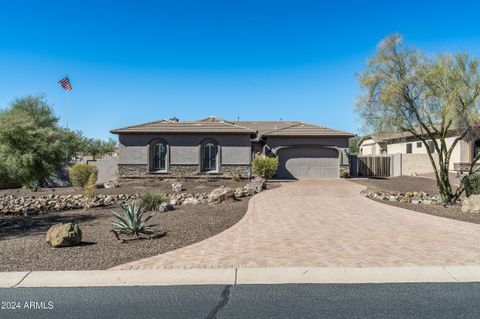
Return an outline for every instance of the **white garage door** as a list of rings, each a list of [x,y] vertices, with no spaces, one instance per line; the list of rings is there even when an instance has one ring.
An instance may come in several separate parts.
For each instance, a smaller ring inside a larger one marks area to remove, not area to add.
[[[339,168],[338,151],[334,149],[317,147],[311,147],[309,148],[287,148],[279,150],[278,154],[279,160],[279,166],[276,177],[285,179],[294,178],[298,179],[305,178],[339,178]]]

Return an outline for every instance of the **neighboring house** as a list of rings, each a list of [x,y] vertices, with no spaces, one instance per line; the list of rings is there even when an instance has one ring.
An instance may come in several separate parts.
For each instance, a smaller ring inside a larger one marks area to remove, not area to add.
[[[372,135],[367,135],[360,140],[358,146],[358,154],[361,155],[377,155],[386,154],[387,152],[387,144],[380,136]]]
[[[429,158],[427,149],[421,140],[409,133],[394,133],[387,135],[370,135],[366,136],[359,141],[359,155],[402,154],[403,175],[418,174],[434,172]],[[480,150],[480,139],[472,141],[460,140],[455,147],[452,153],[449,165],[449,171],[462,172],[468,169],[474,158]],[[447,148],[451,146],[458,135],[452,131],[445,139]],[[436,153],[432,140],[426,140],[435,160],[437,157]]]
[[[264,154],[270,156],[279,156],[279,167],[276,178],[338,178],[341,169],[348,169],[348,140],[353,134],[323,127],[299,122],[273,121],[242,121],[232,122],[211,116],[202,120],[192,121],[164,120],[112,130],[111,132],[119,135],[119,160],[118,169],[120,176],[128,177],[139,176],[159,176],[180,175],[193,177],[210,175],[227,176],[233,171],[239,171],[245,177],[250,176],[252,160],[255,154]]]

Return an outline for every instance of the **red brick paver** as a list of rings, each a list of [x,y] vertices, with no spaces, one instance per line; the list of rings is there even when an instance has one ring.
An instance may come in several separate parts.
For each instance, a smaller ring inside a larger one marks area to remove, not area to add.
[[[359,194],[364,187],[345,180],[305,180],[285,184],[279,188],[260,193],[251,199],[248,212],[238,224],[220,234],[195,244],[180,249],[115,267],[117,269],[198,268],[261,267],[303,266],[316,267],[357,267],[459,265],[480,264],[480,225],[462,222],[428,215],[382,204],[368,199]]]

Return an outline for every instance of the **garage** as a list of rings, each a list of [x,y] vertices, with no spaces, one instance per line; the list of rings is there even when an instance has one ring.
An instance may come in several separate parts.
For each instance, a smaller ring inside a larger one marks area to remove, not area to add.
[[[339,178],[339,154],[337,150],[338,149],[322,147],[290,147],[288,148],[283,148],[278,150],[277,154],[279,158],[279,166],[276,177],[284,179],[289,179],[293,178],[297,179],[308,178]]]

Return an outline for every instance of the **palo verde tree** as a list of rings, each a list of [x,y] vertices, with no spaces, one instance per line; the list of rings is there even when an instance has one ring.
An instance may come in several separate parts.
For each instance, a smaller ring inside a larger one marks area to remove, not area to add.
[[[371,57],[365,70],[359,75],[360,85],[363,90],[357,105],[357,110],[364,122],[366,128],[378,133],[405,132],[414,136],[421,141],[426,149],[434,171],[439,192],[445,203],[455,202],[464,190],[463,181],[455,191],[449,180],[449,166],[453,150],[461,140],[472,141],[478,134],[480,122],[479,108],[480,92],[480,75],[478,67],[478,60],[470,58],[466,53],[444,54],[433,57],[429,57],[415,49],[403,45],[401,36],[395,34],[387,37],[379,44],[375,55]],[[480,155],[472,160],[468,174],[473,174]],[[427,141],[432,141],[435,155],[429,148]],[[446,137],[455,136],[453,142],[447,144]]]
[[[91,155],[95,157],[113,153],[116,141],[111,140],[105,141],[87,138],[79,131],[71,131],[59,126],[58,119],[44,98],[40,96],[27,96],[15,100],[8,108],[0,109],[0,185],[31,185],[42,182],[64,163],[80,156]]]

